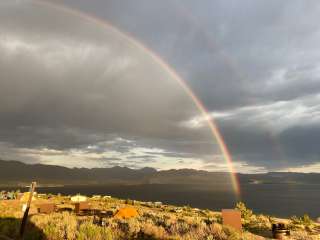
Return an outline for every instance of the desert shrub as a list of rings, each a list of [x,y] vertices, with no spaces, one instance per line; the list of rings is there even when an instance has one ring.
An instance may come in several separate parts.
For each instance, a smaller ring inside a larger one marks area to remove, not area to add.
[[[177,223],[177,227],[178,233],[179,235],[183,235],[187,233],[188,233],[188,232],[190,229],[190,227],[188,223],[184,221],[178,221]]]
[[[308,235],[308,233],[304,231],[297,231],[299,232],[295,232],[291,233],[291,239],[298,240],[317,240],[320,238],[317,236],[312,236]]]
[[[208,225],[215,223],[223,224],[222,223],[222,216],[220,215],[214,215],[216,216],[204,218],[203,221],[205,223]]]
[[[183,235],[189,232],[190,230],[190,226],[184,219],[180,218],[176,221],[176,222],[167,228],[167,231],[171,233],[169,234],[176,235]]]
[[[167,219],[158,219],[156,223],[155,224],[156,226],[160,226],[166,229],[169,229],[171,225],[168,221],[165,220]]]
[[[185,221],[190,227],[191,228],[195,229],[199,227],[203,222],[201,218],[197,217],[189,217],[185,219]]]
[[[291,217],[290,221],[291,220],[293,224],[299,224],[307,226],[313,224],[313,222],[311,218],[306,214],[304,215],[301,217],[299,217],[295,216]]]
[[[252,215],[249,222],[244,226],[246,230],[252,233],[262,236],[267,237],[271,237],[271,230],[273,221],[272,220],[269,216],[261,215]]]
[[[258,214],[260,215],[255,215],[252,210],[247,208],[244,203],[240,202],[236,204],[236,209],[240,211],[241,212],[242,222],[244,229],[248,231],[259,235],[268,236],[269,238],[271,227],[273,222],[274,224],[274,220],[269,216]]]
[[[129,224],[125,221],[127,220],[120,220],[118,221],[117,222],[117,227],[119,230],[127,235],[129,232]]]
[[[91,222],[88,221],[83,223],[79,226],[79,229],[77,235],[77,240],[112,240],[113,238],[112,234],[109,228],[102,227],[95,225]]]
[[[230,227],[226,226],[223,226],[223,230],[226,235],[228,240],[239,240],[243,239],[240,233],[234,229]]]
[[[135,239],[140,231],[141,230],[140,223],[137,219],[133,218],[128,220],[127,221],[127,233],[126,231],[127,236],[133,239]]]
[[[268,216],[260,215],[252,215],[249,222],[248,221],[247,228],[252,231],[253,230],[270,230],[272,226],[272,224],[269,217]]]
[[[210,233],[209,229],[205,223],[201,222],[198,224],[194,224],[190,225],[190,227],[189,231],[184,234],[186,235],[183,235],[183,239],[189,240],[200,239],[206,239],[210,234]]]
[[[242,224],[245,230],[252,231],[250,232],[258,233],[268,231],[271,229],[272,220],[270,217],[262,215],[254,215],[252,210],[247,208],[243,202],[238,202],[235,208],[241,212]]]
[[[241,212],[241,216],[245,221],[249,221],[250,219],[253,214],[252,210],[248,209],[244,203],[242,202],[238,202],[236,205],[236,209],[240,211]]]
[[[219,224],[215,223],[209,226],[208,227],[208,232],[204,239],[209,240],[213,239],[218,240],[244,240],[244,239],[248,240],[246,234],[243,234],[232,228],[227,226],[223,226]]]
[[[66,212],[62,213],[56,213],[45,215],[46,216],[40,215],[36,215],[31,218],[31,220],[38,228],[42,229],[47,238],[47,240],[58,240],[62,239],[71,240],[75,239],[75,238],[77,231],[77,223],[76,216]]]
[[[188,211],[188,212],[192,211],[192,209],[190,205],[187,205],[183,207],[184,211]]]
[[[208,237],[206,238],[211,239],[209,238],[213,239],[217,239],[221,240],[223,239],[227,239],[227,235],[226,234],[223,230],[222,225],[218,224],[213,224],[209,226],[209,230]]]
[[[290,218],[291,221],[289,225],[289,228],[293,230],[306,230],[310,232],[312,232],[315,225],[314,221],[306,214],[300,217],[294,216]]]
[[[107,227],[108,225],[113,234],[113,238],[116,239],[135,239],[140,231],[141,231],[141,227],[144,223],[145,222],[141,222],[136,218],[133,218],[129,219],[111,219],[107,220]]]
[[[208,217],[209,215],[206,210],[200,210],[199,215],[203,217]]]
[[[160,226],[156,226],[150,223],[147,223],[143,225],[141,229],[140,236],[143,236],[142,240],[143,239],[168,239],[169,237],[167,233],[164,228]]]
[[[171,226],[175,224],[176,224],[177,220],[176,221],[176,217],[172,216],[164,216],[164,221],[163,226],[166,230],[170,229]]]
[[[135,205],[135,201],[130,199],[126,199],[125,202],[125,204],[131,205]]]

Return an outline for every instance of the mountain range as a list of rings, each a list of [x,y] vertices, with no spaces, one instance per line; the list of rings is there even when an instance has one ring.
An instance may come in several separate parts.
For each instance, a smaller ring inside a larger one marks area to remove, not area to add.
[[[44,185],[55,184],[63,185],[118,184],[124,184],[128,185],[139,184],[183,184],[209,186],[222,186],[231,185],[230,178],[230,173],[224,172],[211,172],[191,169],[167,170],[158,171],[152,168],[132,169],[126,167],[98,168],[70,168],[59,166],[39,164],[27,164],[16,161],[8,161],[0,160],[0,185],[22,185],[32,181],[36,181]],[[240,184],[277,184],[281,183],[292,184],[320,184],[320,173],[303,173],[281,172],[270,172],[261,174],[237,174]]]

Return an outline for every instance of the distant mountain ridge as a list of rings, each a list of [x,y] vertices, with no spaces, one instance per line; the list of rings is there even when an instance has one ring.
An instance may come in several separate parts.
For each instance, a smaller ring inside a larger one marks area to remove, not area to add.
[[[204,186],[220,186],[231,185],[230,180],[230,174],[226,172],[210,172],[190,169],[168,170],[158,171],[152,168],[132,169],[126,167],[98,168],[70,168],[59,166],[39,164],[27,164],[16,161],[8,161],[0,160],[0,185],[19,185],[27,183],[31,181],[36,181],[45,184],[61,184],[65,185],[86,184],[188,184],[192,185],[196,184]],[[241,184],[274,184],[278,183],[295,184],[320,184],[320,174],[316,173],[309,173],[270,172],[263,174],[238,174],[238,178]]]
[[[150,168],[144,168],[136,170],[125,167],[99,168],[94,168],[90,169],[84,168],[69,168],[60,166],[39,164],[27,164],[16,161],[8,161],[0,160],[0,183],[28,182],[34,180],[44,183],[61,184],[89,184],[120,183],[125,183],[129,182],[134,183],[144,181],[144,178],[152,174],[158,172],[154,169]]]

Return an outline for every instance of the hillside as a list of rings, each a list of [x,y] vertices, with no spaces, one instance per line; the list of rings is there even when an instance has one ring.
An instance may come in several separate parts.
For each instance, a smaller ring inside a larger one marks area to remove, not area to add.
[[[307,217],[287,219],[279,219],[253,213],[241,203],[237,204],[236,208],[241,212],[243,231],[239,232],[227,226],[222,225],[221,213],[208,210],[192,208],[187,206],[181,207],[154,202],[147,202],[119,199],[108,197],[96,196],[87,199],[89,210],[75,214],[75,208],[69,196],[53,195],[40,195],[33,200],[30,212],[30,220],[25,232],[25,240],[58,240],[62,239],[71,240],[165,240],[239,240],[243,239],[252,240],[260,240],[271,237],[271,227],[272,223],[284,222],[291,233],[290,239],[319,239],[320,233],[319,224],[315,223]],[[22,213],[21,209],[23,201],[19,200],[0,201],[0,236],[7,236],[17,240]],[[57,208],[55,212],[39,214],[36,207],[45,203],[55,204]]]

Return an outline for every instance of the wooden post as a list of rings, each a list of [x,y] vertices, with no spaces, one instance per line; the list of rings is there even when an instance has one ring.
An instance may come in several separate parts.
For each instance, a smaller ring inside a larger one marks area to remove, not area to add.
[[[36,182],[32,182],[30,186],[29,192],[29,196],[26,209],[24,213],[24,216],[23,216],[20,228],[20,238],[23,239],[24,232],[27,221],[29,211],[31,203],[35,189],[36,185]]]

